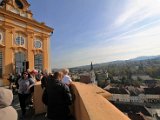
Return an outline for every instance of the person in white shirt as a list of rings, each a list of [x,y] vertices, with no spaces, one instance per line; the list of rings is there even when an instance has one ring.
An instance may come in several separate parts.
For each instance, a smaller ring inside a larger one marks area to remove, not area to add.
[[[69,69],[62,69],[63,77],[62,82],[69,86],[72,82],[72,81],[69,75],[68,76],[69,72]]]

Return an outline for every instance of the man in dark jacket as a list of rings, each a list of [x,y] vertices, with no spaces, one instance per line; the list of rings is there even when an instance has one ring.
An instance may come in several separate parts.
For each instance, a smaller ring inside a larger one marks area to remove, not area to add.
[[[47,86],[48,102],[47,113],[47,117],[52,120],[68,120],[68,117],[70,113],[69,106],[70,104],[71,106],[72,101],[72,97],[68,86],[61,82],[62,78],[62,73],[58,72],[55,72],[54,76],[53,77],[49,77]]]
[[[43,75],[43,76],[41,80],[41,85],[42,89],[45,88],[46,88],[48,77],[49,77],[47,72],[45,72],[41,74]]]

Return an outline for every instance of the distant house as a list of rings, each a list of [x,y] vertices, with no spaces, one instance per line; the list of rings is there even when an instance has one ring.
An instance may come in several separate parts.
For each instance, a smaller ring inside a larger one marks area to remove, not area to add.
[[[143,93],[144,93],[144,90],[141,88],[136,87],[132,86],[128,86],[125,88],[129,91],[130,97],[130,102],[137,103],[143,103],[144,100],[140,97],[138,96]]]
[[[80,77],[80,82],[88,84],[88,83],[92,83],[91,82],[90,74],[81,74]]]
[[[85,72],[87,73],[80,74],[80,82],[87,83],[85,84],[92,83],[97,84],[95,73],[93,68],[92,61],[91,63],[91,67],[90,72]]]
[[[122,76],[113,76],[114,81],[115,80],[119,80],[122,79]],[[125,77],[127,77],[126,75]]]
[[[155,80],[149,79],[151,80],[145,80],[144,83],[149,87],[154,87],[158,85],[159,83],[160,85],[160,80]]]
[[[160,103],[160,87],[156,87],[154,88],[144,88],[144,89],[145,99],[146,97],[145,101],[149,103]]]
[[[148,120],[143,114],[135,113],[137,114],[133,113],[128,113],[128,117],[132,120]]]
[[[132,75],[132,79],[134,80],[138,80],[138,78],[139,78],[143,80],[151,80],[152,78],[148,75]]]
[[[135,88],[130,87],[122,88],[112,88],[111,86],[107,86],[106,88],[105,86],[105,90],[106,90],[112,94],[112,97],[109,98],[110,101],[121,102],[139,103],[160,103],[160,87],[150,88],[144,88],[144,90],[140,89],[142,88],[137,88],[133,87]]]
[[[116,107],[122,111],[122,112],[127,113],[128,117],[132,120],[152,120],[152,115],[150,113],[144,106],[138,105],[125,104],[121,103],[113,103]]]
[[[112,94],[112,96],[108,99],[111,101],[124,102],[130,102],[130,97],[129,93],[126,89],[122,88],[111,88],[108,90],[106,90]]]

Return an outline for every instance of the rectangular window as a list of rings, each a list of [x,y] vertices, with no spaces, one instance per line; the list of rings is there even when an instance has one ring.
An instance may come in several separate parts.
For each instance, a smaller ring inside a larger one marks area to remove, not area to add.
[[[38,54],[34,56],[34,65],[35,69],[42,71],[43,69],[43,65],[42,60],[43,62],[42,54]]]

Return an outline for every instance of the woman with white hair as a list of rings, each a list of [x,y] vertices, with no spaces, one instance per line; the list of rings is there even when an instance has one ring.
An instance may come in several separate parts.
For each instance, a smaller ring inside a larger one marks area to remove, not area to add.
[[[66,69],[62,69],[63,77],[62,82],[69,86],[72,82],[72,81],[69,75],[68,76],[69,72],[69,69],[65,68]]]

